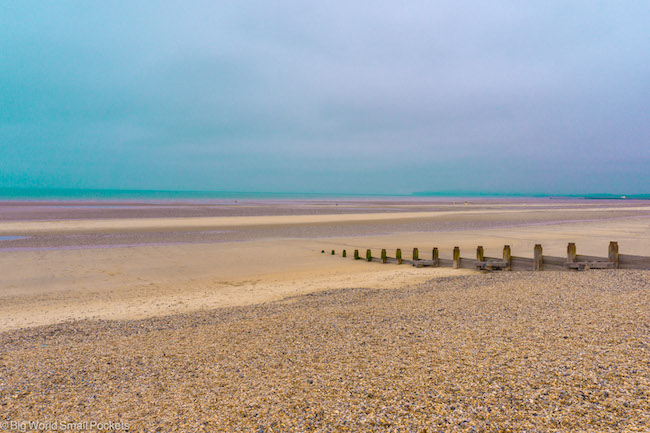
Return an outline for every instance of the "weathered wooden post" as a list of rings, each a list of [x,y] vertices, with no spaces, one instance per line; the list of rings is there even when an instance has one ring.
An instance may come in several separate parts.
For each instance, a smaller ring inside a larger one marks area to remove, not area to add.
[[[511,269],[511,250],[509,245],[504,245],[503,254],[503,260],[506,264],[506,266],[503,270],[510,271]]]
[[[617,242],[616,242],[611,241],[609,245],[608,257],[609,261],[615,263],[615,268],[619,268],[619,261],[618,246]]]
[[[542,271],[543,269],[543,264],[542,247],[540,244],[536,244],[534,248],[534,271]]]
[[[575,262],[576,258],[576,247],[575,243],[568,243],[567,250],[567,262],[571,263]]]
[[[412,253],[412,257],[413,261],[415,261],[419,260],[419,253],[418,248],[414,248]]]
[[[437,247],[434,247],[432,251],[432,266],[434,267],[438,267],[439,265],[439,252]]]
[[[387,261],[387,258],[386,249],[382,249],[381,252],[381,260],[384,265]]]
[[[460,251],[459,247],[455,246],[453,252],[453,263],[452,267],[455,269],[459,269],[460,267]]]
[[[359,251],[360,250],[356,249],[354,251],[354,260],[356,260],[360,259],[359,255]]]
[[[482,246],[478,246],[477,249],[477,260],[480,261],[484,261],[484,250]]]
[[[342,257],[345,258],[346,256],[346,250],[343,250],[342,253]]]
[[[371,249],[367,249],[366,255],[366,259],[369,263],[372,259]]]
[[[401,249],[397,249],[396,252],[396,260],[398,265],[401,264],[402,264],[402,253]]]

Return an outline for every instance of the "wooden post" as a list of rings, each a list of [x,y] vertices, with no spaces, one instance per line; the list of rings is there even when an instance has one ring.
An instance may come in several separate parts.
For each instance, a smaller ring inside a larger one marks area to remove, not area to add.
[[[575,262],[576,258],[576,247],[575,243],[568,243],[567,250],[567,262],[571,263]]]
[[[484,261],[484,250],[482,246],[478,246],[477,249],[477,260],[480,261]]]
[[[611,241],[609,245],[608,257],[609,261],[615,263],[615,268],[619,268],[619,261],[618,246],[617,242],[616,242]]]
[[[451,266],[455,269],[459,269],[460,267],[460,251],[459,247],[455,246],[453,252],[453,266]]]
[[[419,253],[418,248],[414,248],[412,254],[413,261],[415,261],[419,260]]]
[[[511,250],[509,245],[504,245],[503,254],[503,260],[506,264],[506,266],[504,270],[509,271],[511,270]]]
[[[402,253],[401,249],[397,249],[396,252],[396,260],[398,265],[401,264],[402,264]]]
[[[439,255],[438,248],[436,247],[434,247],[432,251],[432,266],[434,267],[438,267],[439,265]]]
[[[346,255],[346,250],[343,250],[342,253],[342,257],[344,257],[345,259]]]
[[[359,251],[360,250],[356,249],[354,251],[354,259],[356,260],[360,259],[359,255]]]
[[[387,258],[386,249],[382,249],[381,252],[381,259],[384,264],[387,262]]]
[[[370,249],[367,249],[366,255],[366,259],[369,263],[372,259],[372,254]]]
[[[534,248],[534,271],[542,271],[543,269],[543,262],[542,247],[540,244],[536,244]]]

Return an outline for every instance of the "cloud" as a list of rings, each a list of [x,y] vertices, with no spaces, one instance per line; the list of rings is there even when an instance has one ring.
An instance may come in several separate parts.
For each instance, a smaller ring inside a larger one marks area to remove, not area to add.
[[[643,2],[517,4],[509,2],[434,4],[427,2],[329,2],[317,5],[294,1],[266,2],[156,2],[98,2],[21,3],[0,6],[0,80],[3,84],[0,108],[0,186],[104,187],[109,188],[255,190],[334,192],[400,193],[425,190],[467,190],[487,188],[508,192],[647,192],[650,95],[650,42],[645,27],[650,6]]]

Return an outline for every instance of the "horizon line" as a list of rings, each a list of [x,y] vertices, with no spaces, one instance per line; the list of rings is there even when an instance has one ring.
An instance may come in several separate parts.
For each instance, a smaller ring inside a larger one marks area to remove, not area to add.
[[[351,193],[335,192],[256,191],[201,190],[183,189],[140,189],[118,188],[81,188],[59,187],[0,187],[0,199],[14,198],[42,198],[61,195],[56,193],[67,193],[82,196],[77,198],[87,198],[93,194],[112,193],[127,195],[162,195],[166,194],[175,195],[223,195],[234,196],[238,195],[247,196],[253,195],[284,196],[307,196],[350,197],[440,197],[475,198],[480,197],[487,198],[491,197],[512,198],[554,198],[623,199],[650,199],[650,193],[604,193],[600,192],[582,193],[516,192],[493,192],[460,190],[456,191],[416,191],[409,193],[369,193],[355,192]]]

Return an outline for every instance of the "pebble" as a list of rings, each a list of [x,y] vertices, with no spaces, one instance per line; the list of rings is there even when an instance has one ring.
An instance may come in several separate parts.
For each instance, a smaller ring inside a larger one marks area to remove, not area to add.
[[[371,288],[332,290],[273,303],[197,312],[135,321],[80,321],[0,333],[0,400],[2,419],[21,420],[119,421],[129,423],[131,431],[145,432],[228,431],[300,432],[359,431],[650,431],[650,364],[646,353],[650,343],[650,271],[593,271],[587,272],[513,272],[439,278],[417,287],[375,290]]]

